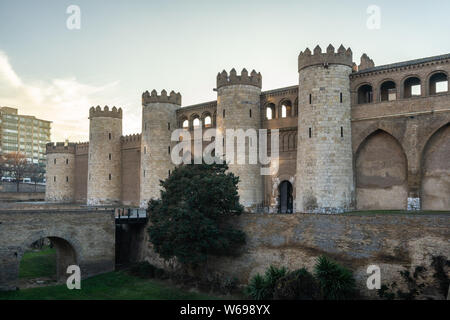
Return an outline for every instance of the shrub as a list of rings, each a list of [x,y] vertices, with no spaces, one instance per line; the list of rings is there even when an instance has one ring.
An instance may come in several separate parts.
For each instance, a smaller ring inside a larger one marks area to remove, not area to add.
[[[447,295],[449,291],[450,284],[450,280],[448,276],[448,272],[446,272],[446,268],[450,268],[450,260],[443,256],[433,256],[431,265],[435,271],[436,272],[432,275],[438,282],[439,287],[439,291],[444,297],[444,299]]]
[[[318,259],[314,269],[315,276],[318,281],[322,291],[324,300],[342,300],[354,298],[356,293],[356,285],[351,271],[324,256],[318,257]]]
[[[239,246],[245,243],[245,234],[231,226],[230,220],[243,212],[243,208],[239,203],[239,196],[237,190],[239,178],[226,170],[229,168],[226,164],[197,164],[177,167],[165,181],[161,181],[161,199],[149,201],[148,211],[151,224],[148,229],[149,239],[157,253],[163,258],[167,260],[174,258],[188,270],[194,271],[199,266],[205,263],[209,255],[218,256],[235,254]]]
[[[311,273],[304,268],[297,270],[289,273],[277,281],[273,295],[274,299],[287,300],[314,300],[321,299],[321,290],[319,285],[317,281]]]
[[[259,274],[256,274],[255,276],[251,278],[250,282],[245,291],[246,291],[246,295],[255,300],[265,300],[269,299],[272,294],[267,288],[265,278]]]
[[[273,299],[273,295],[277,281],[286,275],[288,271],[285,267],[278,268],[271,265],[265,272],[264,277],[259,274],[255,275],[250,281],[249,285],[246,289],[246,294],[253,299],[258,300],[264,300]]]
[[[379,297],[383,299],[394,300],[392,299],[409,300],[413,300],[425,298],[428,299],[445,299],[447,295],[450,282],[447,273],[446,268],[450,267],[450,260],[443,256],[432,256],[432,261],[431,266],[434,270],[433,277],[436,281],[431,283],[429,277],[425,274],[428,270],[423,266],[415,266],[413,274],[405,267],[403,271],[399,271],[402,281],[399,286],[395,281],[389,284],[384,284],[377,292]]]

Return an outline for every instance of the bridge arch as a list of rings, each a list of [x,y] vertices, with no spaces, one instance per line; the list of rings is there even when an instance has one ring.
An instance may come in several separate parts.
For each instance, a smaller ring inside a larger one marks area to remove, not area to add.
[[[82,247],[78,241],[67,234],[62,233],[56,230],[42,230],[31,234],[21,245],[21,251],[18,257],[18,264],[20,264],[24,252],[35,242],[41,239],[48,238],[54,246],[56,250],[56,275],[58,280],[64,280],[67,276],[66,272],[68,265],[80,265],[80,261],[82,260]]]

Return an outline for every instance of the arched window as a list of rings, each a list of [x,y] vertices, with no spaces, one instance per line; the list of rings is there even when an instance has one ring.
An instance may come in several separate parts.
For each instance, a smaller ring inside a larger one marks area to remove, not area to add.
[[[292,105],[290,101],[289,100],[285,100],[281,102],[280,113],[282,118],[290,117],[292,114]]]
[[[445,73],[441,72],[433,74],[430,78],[429,83],[430,96],[431,95],[439,93],[448,92],[448,77]]]
[[[269,121],[270,120],[273,118],[272,112],[272,109],[269,107],[267,107],[266,110],[266,117]]]
[[[195,118],[193,121],[193,127],[195,128],[200,126],[200,122],[199,118]]]
[[[209,115],[205,117],[204,122],[205,127],[211,127],[212,123],[211,119],[211,115],[210,117]]]
[[[184,128],[188,128],[189,126],[189,122],[186,118],[186,120],[184,120],[182,125],[183,127]]]
[[[205,127],[210,127],[211,125],[211,117],[209,116],[207,116],[204,121],[205,121]]]
[[[415,77],[408,77],[404,82],[404,89],[403,98],[408,98],[416,96],[421,96],[421,81],[419,78]]]
[[[275,118],[275,105],[272,103],[271,103],[266,106],[266,113],[265,113],[267,121]]]
[[[380,87],[380,101],[391,101],[396,100],[397,95],[396,86],[395,82],[391,81],[384,81]]]
[[[367,84],[360,86],[358,90],[358,104],[360,104],[371,103],[373,100],[373,90],[371,85]]]

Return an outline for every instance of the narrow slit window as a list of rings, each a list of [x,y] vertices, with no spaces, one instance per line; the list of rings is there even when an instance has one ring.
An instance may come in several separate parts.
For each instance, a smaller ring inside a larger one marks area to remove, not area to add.
[[[169,145],[168,148],[168,152],[170,155],[171,150]]]
[[[341,139],[343,136],[343,128],[341,125],[340,129]]]
[[[54,176],[54,182],[56,182],[56,176]]]
[[[66,164],[70,163],[69,162],[68,158],[67,160],[66,158]]]
[[[54,160],[54,164],[56,164],[56,157]]]
[[[113,179],[112,178],[112,176],[113,175],[109,174],[109,180]]]
[[[313,137],[312,136],[312,128],[309,128],[309,138]]]
[[[252,115],[252,111],[253,110],[249,109],[249,116],[251,119]]]
[[[112,160],[112,154],[110,152],[109,156],[109,160]]]
[[[169,178],[171,174],[171,172],[172,171],[168,170],[168,174]]]
[[[66,182],[69,182],[69,178],[70,177],[66,176]]]
[[[340,96],[340,103],[344,102],[343,101],[343,95],[341,91]]]
[[[109,134],[109,140],[113,139],[112,138],[112,136],[110,132]]]
[[[168,130],[170,130],[170,121],[168,124]]]
[[[225,108],[223,111],[223,118],[225,118]]]
[[[309,104],[312,104],[312,94],[309,94]]]

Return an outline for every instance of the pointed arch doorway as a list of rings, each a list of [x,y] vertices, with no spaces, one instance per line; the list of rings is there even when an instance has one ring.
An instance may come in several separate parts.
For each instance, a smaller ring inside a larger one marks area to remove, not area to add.
[[[293,213],[293,197],[292,195],[293,189],[292,185],[289,181],[285,180],[280,183],[279,188],[279,213]]]

